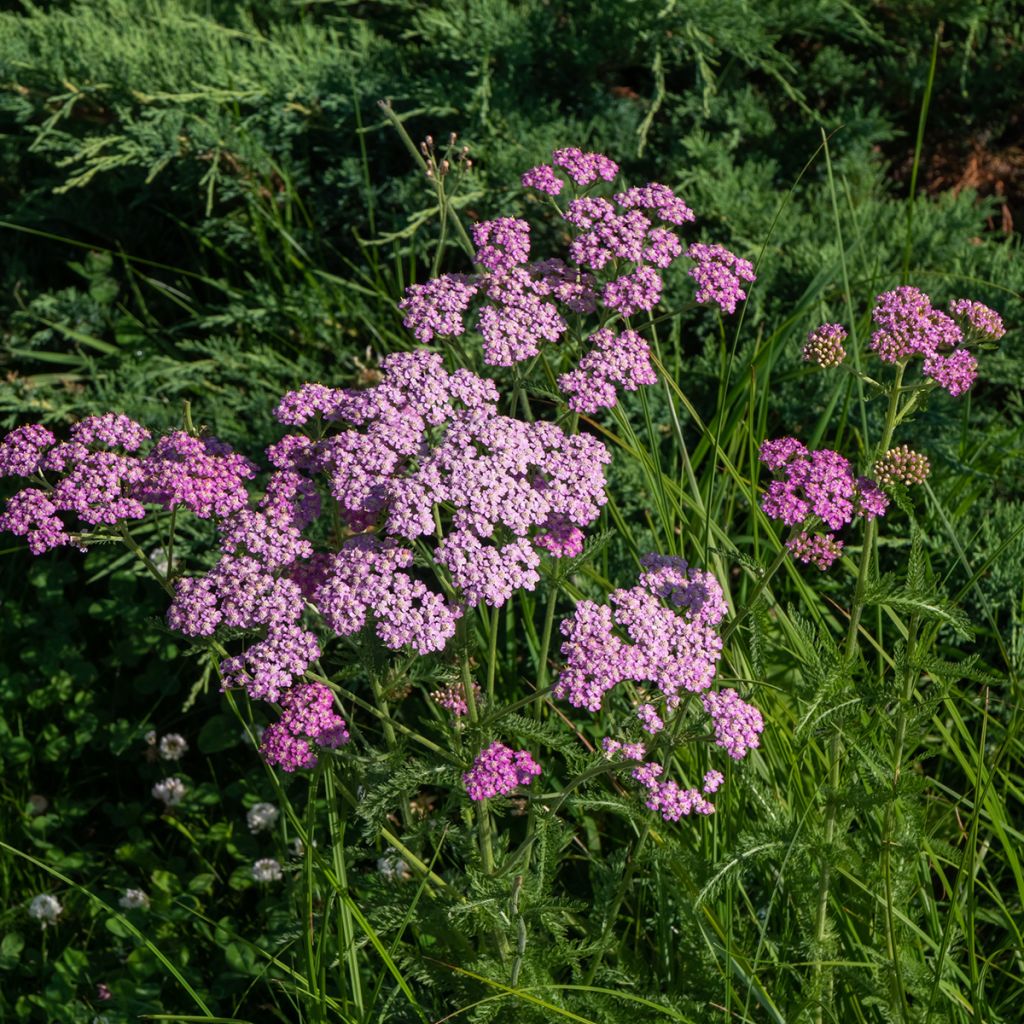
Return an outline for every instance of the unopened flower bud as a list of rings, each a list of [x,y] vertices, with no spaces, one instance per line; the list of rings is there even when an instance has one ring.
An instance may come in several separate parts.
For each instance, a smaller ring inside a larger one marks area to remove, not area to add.
[[[807,342],[803,350],[803,360],[815,363],[823,368],[838,366],[845,359],[846,353],[843,343],[847,336],[847,331],[839,324],[827,322],[808,334]]]
[[[888,486],[898,482],[908,486],[922,483],[930,473],[930,462],[926,456],[910,449],[906,444],[892,449],[875,464],[875,473],[879,481]]]

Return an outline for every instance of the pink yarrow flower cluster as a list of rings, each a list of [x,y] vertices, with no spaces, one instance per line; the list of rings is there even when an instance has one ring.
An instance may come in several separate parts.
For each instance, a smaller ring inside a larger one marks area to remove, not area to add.
[[[768,516],[790,526],[808,526],[817,520],[829,530],[803,530],[786,542],[794,556],[806,563],[812,563],[825,571],[841,553],[843,543],[834,535],[857,517],[871,519],[885,514],[889,499],[871,478],[855,476],[849,461],[836,452],[828,449],[810,451],[794,437],[763,441],[759,455],[760,461],[777,474],[777,478],[770,483],[762,499],[762,508]]]
[[[522,185],[555,197],[562,193],[566,177],[573,185],[574,197],[559,211],[571,234],[566,258],[531,259],[530,228],[526,221],[507,217],[476,223],[472,231],[479,271],[476,275],[448,274],[408,288],[399,306],[406,325],[421,342],[462,335],[472,326],[481,334],[484,362],[492,366],[511,366],[538,356],[546,345],[562,342],[574,317],[589,315],[602,307],[626,319],[655,308],[663,290],[662,273],[684,254],[676,229],[695,221],[693,210],[665,184],[651,183],[605,196],[590,194],[593,185],[614,180],[619,167],[604,155],[568,148],[555,151],[551,163],[532,168],[522,176]],[[590,336],[591,347],[575,370],[559,377],[574,410],[592,412],[617,404],[617,386],[628,390],[656,382],[645,343],[631,328],[616,334],[604,326]],[[754,280],[752,266],[720,246],[694,245],[686,253],[698,263],[690,273],[697,281],[699,302],[715,302],[731,313],[745,294],[739,282]],[[470,311],[473,304],[479,306],[474,323]]]
[[[840,365],[846,357],[844,343],[848,335],[846,329],[838,323],[825,323],[809,333],[802,353],[804,361],[812,362],[823,368],[830,368]]]
[[[146,504],[172,509],[181,504],[203,517],[235,510],[247,502],[246,481],[254,476],[257,467],[213,438],[198,439],[179,432],[160,439],[145,456],[138,452],[150,439],[149,431],[123,414],[110,413],[84,419],[71,428],[69,441],[59,443],[51,431],[37,424],[17,428],[0,440],[0,476],[30,477],[34,484],[12,495],[0,517],[0,529],[25,537],[32,552],[37,555],[56,547],[73,544],[83,547],[74,535],[88,536],[146,516]]]
[[[903,363],[917,356],[922,357],[922,373],[955,398],[969,390],[977,376],[977,359],[966,346],[967,342],[990,342],[998,340],[1006,331],[998,314],[983,304],[964,299],[954,300],[949,305],[949,315],[935,308],[926,294],[913,286],[904,286],[878,295],[872,315],[876,327],[868,347],[885,363]]]
[[[723,644],[717,630],[727,610],[721,587],[712,574],[689,568],[681,558],[647,555],[637,586],[612,592],[606,605],[580,600],[572,617],[562,622],[564,664],[553,687],[553,695],[594,713],[600,710],[607,694],[626,681],[645,686],[643,700],[633,708],[633,717],[650,737],[660,735],[679,708],[686,693],[705,694],[704,708],[714,725],[715,742],[737,759],[756,743],[763,724],[756,710],[740,701],[734,691],[710,692]],[[645,804],[671,822],[691,813],[712,813],[713,807],[706,798],[721,782],[702,792],[661,779],[665,767],[648,759],[645,743],[606,737],[601,743],[606,758],[638,763],[631,776],[646,789]]]
[[[499,608],[517,589],[532,589],[539,581],[540,552],[578,553],[576,533],[595,519],[605,499],[603,468],[609,457],[601,444],[587,435],[567,436],[555,424],[522,422],[498,415],[494,383],[462,370],[448,374],[439,355],[420,351],[394,354],[382,360],[380,383],[360,392],[309,384],[281,399],[276,416],[288,426],[314,426],[314,437],[292,433],[267,450],[275,469],[258,510],[238,509],[218,521],[223,558],[207,575],[179,580],[168,618],[172,627],[194,636],[209,636],[222,627],[260,630],[263,637],[220,664],[225,685],[242,687],[253,697],[289,705],[299,679],[321,652],[317,637],[301,623],[310,611],[334,634],[345,638],[370,629],[387,648],[426,654],[441,651],[451,639],[464,609],[482,603]],[[309,759],[295,756],[325,730],[297,732],[285,720],[263,743],[268,759],[284,767],[307,767]],[[331,551],[316,551],[304,533],[319,515],[324,493],[352,534]],[[447,576],[449,594],[413,563],[415,544],[432,546],[436,567]],[[438,540],[439,515],[448,523]]]
[[[476,757],[471,768],[462,777],[467,792],[472,800],[477,801],[511,794],[517,787],[529,785],[535,777],[541,774],[541,768],[527,750],[514,751],[500,742],[494,742]]]
[[[30,475],[35,483],[12,496],[0,517],[0,526],[26,538],[35,554],[76,541],[146,514],[146,505],[188,510],[215,525],[221,556],[206,573],[174,577],[168,625],[191,638],[209,638],[227,630],[249,634],[241,651],[222,658],[221,683],[283,707],[282,718],[266,734],[263,750],[269,761],[289,770],[311,766],[317,746],[335,746],[346,740],[345,723],[332,712],[330,691],[300,681],[322,651],[313,624],[345,638],[370,629],[387,648],[426,654],[444,649],[465,609],[481,604],[500,608],[516,591],[537,586],[542,555],[562,557],[580,554],[584,531],[604,505],[605,446],[587,434],[568,436],[553,422],[521,422],[498,414],[495,384],[462,369],[449,374],[437,353],[395,353],[382,361],[380,383],[360,391],[309,384],[283,397],[275,414],[289,428],[311,427],[311,435],[291,433],[266,451],[273,468],[253,508],[249,489],[259,467],[215,439],[173,431],[142,452],[149,432],[124,416],[93,417],[78,424],[65,444],[40,425],[18,428],[0,442],[0,474]],[[495,251],[493,262],[519,258],[527,240],[514,224],[503,224],[480,238]],[[346,531],[330,551],[317,550],[311,528],[328,507]],[[415,549],[432,552],[433,566],[414,565]]]
[[[651,385],[658,381],[651,363],[650,349],[646,340],[633,331],[627,330],[617,335],[609,327],[594,332],[588,340],[591,348],[572,372],[560,376],[558,381],[560,390],[569,396],[568,403],[570,408],[579,412],[591,414],[601,409],[614,407],[617,402],[617,386],[629,391],[636,391],[642,385]]]
[[[687,249],[687,254],[696,264],[688,273],[699,284],[695,300],[701,304],[716,304],[726,313],[733,314],[739,302],[748,296],[742,284],[755,282],[756,277],[752,263],[737,256],[721,245],[713,244],[694,243]]]

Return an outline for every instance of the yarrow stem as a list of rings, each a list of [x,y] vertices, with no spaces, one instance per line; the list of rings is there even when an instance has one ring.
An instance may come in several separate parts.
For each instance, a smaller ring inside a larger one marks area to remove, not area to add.
[[[789,553],[788,547],[782,546],[771,563],[762,573],[743,609],[735,614],[732,619],[723,629],[721,634],[723,645],[743,621],[754,609],[760,597],[778,570],[786,560]]]
[[[838,728],[829,741],[828,756],[828,788],[824,841],[824,855],[820,874],[815,926],[816,956],[814,967],[815,989],[820,984],[822,972],[822,958],[821,947],[828,929],[828,906],[832,867],[832,852],[838,814],[838,793],[841,783],[842,738]],[[847,665],[851,666],[857,650],[859,628],[864,606],[868,579],[875,555],[878,522],[876,518],[869,518],[865,525],[864,537],[844,651]],[[899,421],[901,388],[905,366],[901,363],[896,366],[895,380],[890,391],[883,431],[875,461],[883,459],[890,448],[896,426]],[[819,1003],[817,1015],[820,1021],[823,1017],[825,1003],[831,1001],[831,976],[827,983],[828,994]],[[918,396],[916,391],[907,404],[912,405]]]
[[[471,726],[479,725],[479,713],[474,690],[474,681],[472,675],[468,642],[468,631],[465,617],[457,625],[457,635],[460,646],[459,660],[461,681],[467,708],[467,715]],[[488,803],[485,798],[476,810],[476,822],[481,859],[484,871],[488,875],[493,875],[495,867],[492,840],[492,831]]]

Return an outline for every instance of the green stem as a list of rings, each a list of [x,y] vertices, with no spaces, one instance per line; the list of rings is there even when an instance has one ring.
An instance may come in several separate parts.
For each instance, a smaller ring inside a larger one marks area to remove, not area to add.
[[[535,717],[539,718],[542,704],[540,695],[547,692],[549,675],[548,664],[555,612],[557,603],[558,587],[552,584],[548,597],[540,645],[538,653],[537,676],[537,686],[538,700],[535,706]]]
[[[467,717],[472,728],[479,724],[479,712],[473,688],[473,680],[469,662],[469,641],[465,617],[459,622],[460,662],[460,671],[467,707]],[[492,828],[488,799],[480,801],[475,813],[478,842],[483,869],[486,875],[493,876],[495,872],[495,863],[493,851]],[[506,936],[499,928],[495,927],[494,936],[503,961],[507,960],[510,950]]]
[[[776,555],[773,561],[763,573],[758,581],[743,610],[735,616],[722,631],[721,636],[724,644],[748,614],[752,611],[761,595],[785,560],[789,550],[784,545]]]
[[[388,751],[394,751],[397,746],[397,737],[391,717],[390,710],[384,697],[383,691],[376,673],[370,673],[370,681],[376,704],[379,711]]]
[[[474,690],[472,674],[469,662],[468,636],[465,624],[465,617],[458,625],[460,648],[460,673],[467,706],[467,715],[470,725],[474,727],[478,725],[480,718]],[[494,861],[489,812],[486,800],[480,802],[477,818],[478,838],[482,862],[485,872],[489,875],[494,873]]]
[[[327,764],[324,776],[329,826],[331,839],[332,864],[339,887],[338,897],[339,931],[339,961],[346,964],[350,990],[360,1018],[364,1018],[365,1012],[361,975],[355,941],[355,930],[351,913],[345,898],[348,894],[347,872],[344,847],[345,826],[338,813],[338,804],[334,779],[335,759],[325,758]]]
[[[493,608],[489,616],[490,624],[490,630],[488,652],[487,679],[487,708],[493,708],[497,661],[497,641],[500,612],[498,608]]]
[[[825,821],[824,854],[819,881],[815,928],[816,951],[813,975],[816,989],[822,973],[822,959],[821,947],[828,929],[828,907],[838,806],[838,792],[841,782],[841,768],[842,748],[841,735],[837,730],[830,739],[828,755],[828,770],[829,790]],[[863,544],[845,646],[845,658],[847,665],[852,665],[858,644],[858,636],[870,571],[874,559],[878,528],[877,519],[869,519],[866,524]],[[874,459],[882,459],[889,450],[895,428],[899,420],[901,387],[905,368],[901,363],[897,368],[895,381],[890,392],[882,438]],[[823,1024],[825,1005],[832,1002],[832,979],[831,974],[826,983],[825,993],[819,1000],[815,1013],[816,1024]]]
[[[896,804],[905,748],[909,707],[913,697],[915,679],[912,664],[914,658],[918,627],[918,616],[912,615],[908,622],[908,627],[903,684],[896,720],[896,745],[893,767],[892,793],[886,811],[882,837],[882,865],[885,890],[885,910],[888,953],[892,966],[892,985],[894,1001],[898,1007],[903,1020],[907,1022],[907,1004],[897,952],[898,947],[895,920],[892,907],[891,861],[892,833],[896,815]]]
[[[162,573],[152,560],[142,549],[131,535],[122,521],[119,525],[119,532],[123,542],[143,563],[151,574],[168,594],[173,598],[176,596],[175,592],[166,575]]]

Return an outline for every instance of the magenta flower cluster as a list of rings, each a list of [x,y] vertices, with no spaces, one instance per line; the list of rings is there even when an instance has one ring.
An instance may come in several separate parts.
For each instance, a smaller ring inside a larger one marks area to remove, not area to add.
[[[191,638],[211,637],[227,629],[251,634],[241,650],[220,661],[222,684],[282,706],[281,719],[265,733],[263,751],[269,761],[291,771],[315,762],[315,746],[336,746],[347,739],[345,724],[333,711],[330,689],[300,680],[321,654],[321,642],[311,625],[345,637],[370,629],[386,647],[424,654],[443,650],[466,608],[503,605],[516,591],[536,587],[543,553],[558,557],[580,554],[584,529],[596,519],[604,502],[604,467],[610,457],[602,444],[588,434],[569,436],[549,421],[529,423],[498,415],[495,384],[463,370],[446,373],[440,355],[421,351],[385,357],[378,386],[359,391],[308,384],[282,398],[275,413],[284,425],[312,430],[288,434],[267,451],[273,469],[254,508],[248,492],[258,466],[217,440],[176,431],[160,438],[143,454],[149,432],[124,416],[93,417],[75,426],[66,444],[39,425],[18,428],[0,442],[0,474],[30,476],[35,483],[13,495],[0,518],[0,526],[26,538],[35,554],[62,544],[76,543],[146,514],[146,506],[186,510],[215,523],[221,555],[203,575],[172,576],[173,598],[167,615],[169,626]],[[501,259],[525,243],[512,222],[479,236]],[[329,550],[316,550],[310,529],[327,507],[342,529]]]
[[[717,630],[727,610],[722,589],[712,574],[689,568],[686,562],[674,557],[647,555],[636,586],[611,592],[608,604],[580,600],[573,615],[562,623],[564,663],[553,688],[553,695],[594,713],[601,710],[605,695],[626,681],[644,687],[631,715],[649,736],[661,734],[681,707],[686,693],[704,694],[703,707],[713,723],[715,742],[736,759],[757,745],[763,725],[758,711],[740,700],[734,691],[710,692],[723,644]],[[671,821],[692,813],[712,813],[713,807],[704,794],[661,778],[665,766],[648,760],[645,743],[606,736],[601,745],[607,758],[638,763],[631,776],[646,788],[646,805]]]
[[[745,299],[747,294],[742,285],[756,281],[753,264],[746,260],[738,257],[722,246],[693,243],[687,251],[687,255],[697,263],[688,273],[698,284],[696,302],[704,304],[715,303],[726,313],[733,314],[739,302]]]
[[[517,787],[529,785],[535,777],[541,774],[541,768],[527,750],[514,751],[500,742],[494,742],[476,757],[471,768],[462,777],[469,797],[475,801],[511,794]]]
[[[150,437],[148,430],[123,415],[110,413],[86,418],[71,428],[69,442],[59,442],[47,428],[33,424],[14,429],[0,443],[0,475],[32,478],[33,485],[13,494],[0,518],[0,529],[25,537],[32,552],[37,555],[59,546],[77,544],[76,535],[145,517],[147,503],[170,509],[183,506],[200,516],[223,515],[241,508],[249,500],[245,482],[255,476],[256,466],[213,438],[195,438],[180,432],[161,438],[145,458],[135,454]]]
[[[836,452],[828,449],[810,451],[794,437],[763,441],[759,454],[760,461],[777,474],[777,478],[770,483],[762,499],[762,508],[768,516],[790,526],[809,527],[819,522],[830,531],[804,529],[787,542],[793,554],[802,561],[812,563],[824,570],[841,554],[842,544],[834,535],[856,517],[871,519],[885,514],[889,499],[872,479],[855,475],[848,460]]]
[[[651,385],[658,381],[650,360],[650,350],[647,341],[633,331],[627,330],[618,335],[609,328],[603,328],[590,336],[591,349],[581,360],[576,369],[559,377],[559,389],[569,396],[568,405],[573,410],[588,414],[617,405],[617,386],[629,391],[636,391],[642,385]]]
[[[478,304],[475,328],[481,337],[484,362],[496,366],[511,366],[539,356],[545,345],[563,341],[574,318],[591,314],[602,307],[626,319],[655,308],[663,289],[662,273],[684,254],[676,229],[694,221],[694,213],[667,185],[656,183],[626,189],[609,197],[589,194],[594,183],[614,181],[619,166],[603,155],[568,147],[554,152],[551,163],[532,168],[522,176],[522,185],[556,198],[571,181],[574,196],[558,211],[571,234],[566,258],[531,259],[530,226],[524,221],[508,217],[477,223],[472,230],[478,274],[448,274],[409,288],[399,305],[405,324],[422,343],[466,333],[471,305]],[[617,332],[604,326],[590,334],[578,368],[558,378],[573,410],[592,413],[617,404],[617,388],[631,390],[656,381],[646,343],[632,328]],[[715,303],[730,313],[745,295],[740,283],[754,280],[752,265],[719,246],[694,244],[686,252],[696,265],[690,272],[698,284],[697,301]]]
[[[968,342],[998,340],[1006,331],[997,312],[980,303],[964,299],[954,300],[949,305],[949,314],[934,308],[929,297],[916,287],[904,286],[878,295],[872,315],[876,327],[868,347],[885,363],[902,363],[916,356],[923,357],[922,373],[954,397],[964,395],[977,377],[977,359],[966,346]]]

